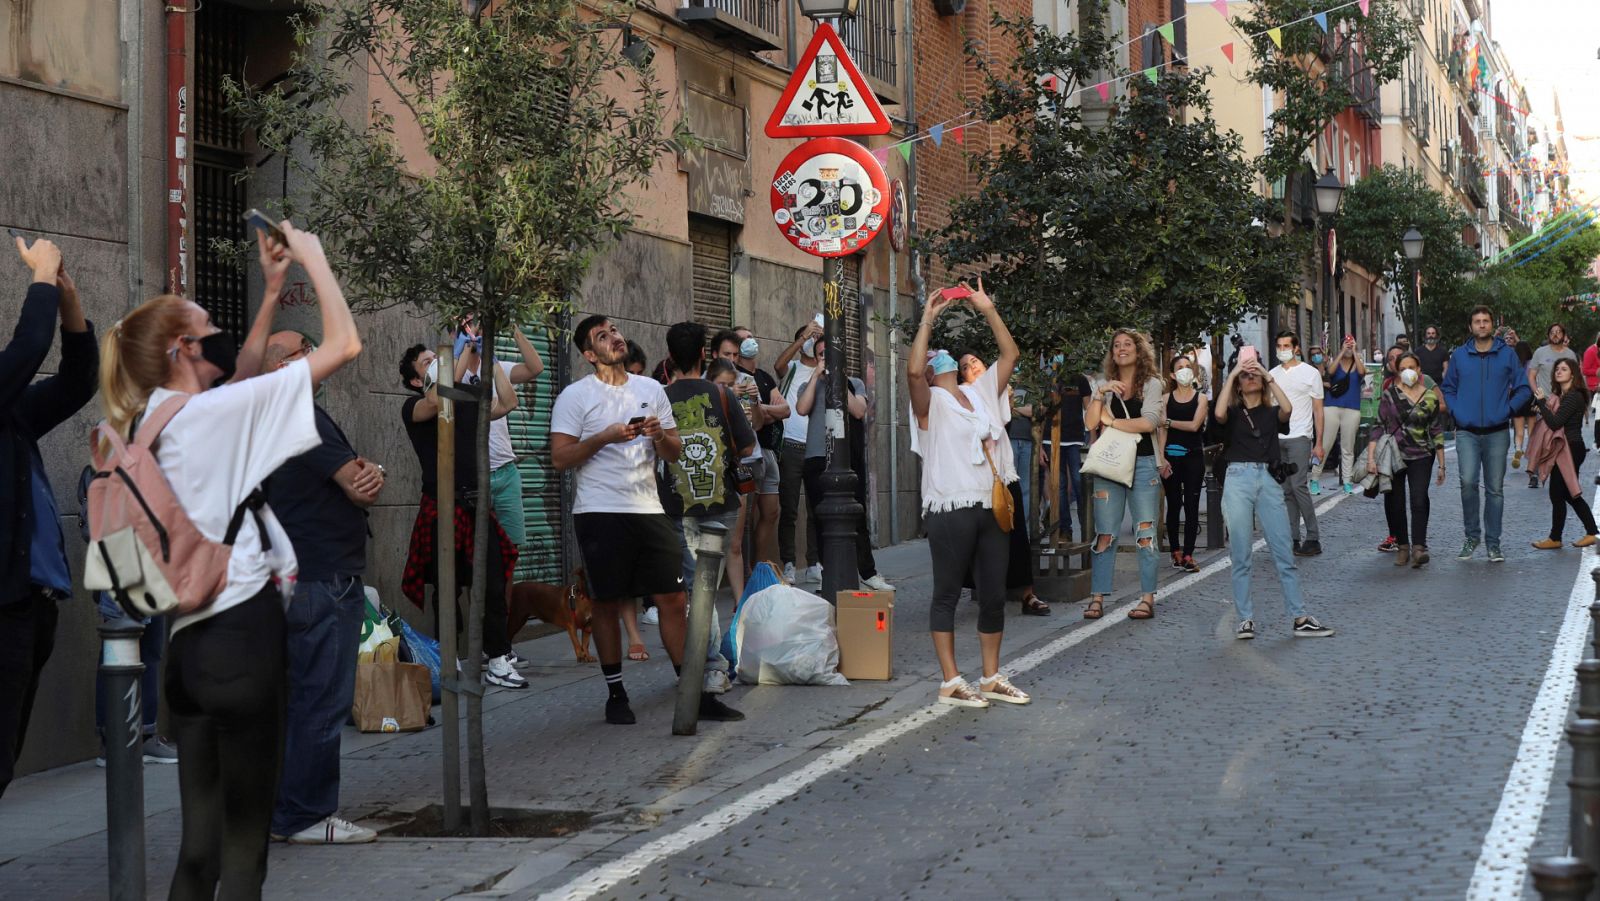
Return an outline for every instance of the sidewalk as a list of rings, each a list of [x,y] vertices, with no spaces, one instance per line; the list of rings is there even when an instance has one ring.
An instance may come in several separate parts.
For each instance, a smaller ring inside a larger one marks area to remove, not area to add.
[[[633,727],[607,726],[601,717],[605,692],[597,664],[577,665],[564,632],[524,643],[517,650],[531,662],[528,691],[491,690],[485,699],[485,738],[491,807],[588,813],[589,827],[562,837],[458,839],[388,838],[363,846],[271,846],[267,898],[344,898],[366,887],[378,889],[386,901],[447,898],[476,892],[487,898],[516,892],[592,854],[605,858],[607,847],[812,752],[864,719],[875,719],[931,702],[938,669],[925,636],[931,581],[926,543],[919,540],[876,551],[880,570],[897,588],[895,680],[854,683],[847,687],[737,686],[724,699],[748,715],[742,723],[702,723],[695,738],[671,736],[674,675],[653,629],[644,627],[650,662],[624,664],[624,674],[639,722]],[[13,783],[0,805],[0,897],[71,899],[107,896],[104,773],[92,761],[28,776]],[[381,830],[424,806],[440,803],[441,730],[400,735],[362,734],[348,728],[343,741],[342,816]],[[145,771],[148,896],[165,897],[179,841],[177,766],[147,765]],[[1052,617],[1022,617],[1015,602],[1008,605],[1006,656],[1011,657],[1081,621],[1081,604],[1058,604]],[[968,677],[977,677],[976,608],[968,600],[958,610],[957,652]],[[1135,554],[1118,554],[1118,596],[1137,588]],[[1180,573],[1164,565],[1163,581]],[[1051,600],[1049,585],[1040,583],[1040,595]]]

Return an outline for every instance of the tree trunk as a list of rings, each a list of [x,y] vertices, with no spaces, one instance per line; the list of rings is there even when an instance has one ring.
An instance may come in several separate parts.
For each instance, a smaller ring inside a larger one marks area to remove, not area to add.
[[[468,695],[467,716],[468,777],[471,808],[470,822],[473,835],[488,836],[489,819],[483,738],[483,706],[481,670],[483,654],[483,623],[488,579],[503,579],[501,572],[491,572],[489,566],[492,521],[489,514],[492,503],[488,454],[488,436],[492,411],[495,362],[494,340],[496,324],[491,317],[480,314],[479,323],[483,346],[480,356],[478,414],[473,447],[477,462],[477,477],[472,566],[472,584],[468,617],[468,667],[480,690]]]

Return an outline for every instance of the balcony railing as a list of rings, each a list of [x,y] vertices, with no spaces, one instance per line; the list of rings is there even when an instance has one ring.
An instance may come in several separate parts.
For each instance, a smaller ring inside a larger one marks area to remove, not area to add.
[[[854,62],[863,74],[889,87],[897,86],[897,35],[894,0],[861,0],[855,18],[843,19],[840,24],[840,35]]]
[[[685,0],[676,12],[678,19],[690,27],[701,29],[715,37],[739,48],[756,52],[781,49],[783,28],[778,0]]]
[[[1484,206],[1485,194],[1484,189],[1483,161],[1473,153],[1462,153],[1460,159],[1459,183],[1464,191],[1469,195],[1480,208]]]

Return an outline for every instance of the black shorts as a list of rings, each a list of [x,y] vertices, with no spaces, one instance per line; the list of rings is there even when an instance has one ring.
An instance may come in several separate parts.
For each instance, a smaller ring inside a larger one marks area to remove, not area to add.
[[[656,594],[669,594],[687,590],[682,579],[683,559],[679,532],[670,518],[661,514],[595,512],[574,515],[574,524],[579,551],[585,566],[590,597],[597,601],[618,601]]]

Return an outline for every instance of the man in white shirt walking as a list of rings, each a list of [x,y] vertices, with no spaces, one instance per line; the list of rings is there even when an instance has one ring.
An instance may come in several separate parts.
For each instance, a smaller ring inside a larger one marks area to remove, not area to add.
[[[1303,363],[1299,358],[1301,343],[1293,330],[1281,330],[1276,337],[1276,354],[1280,364],[1271,370],[1270,376],[1278,382],[1291,402],[1292,410],[1288,433],[1280,442],[1283,463],[1297,467],[1282,484],[1288,509],[1294,552],[1297,556],[1321,555],[1320,536],[1313,500],[1308,485],[1312,458],[1321,459],[1324,453],[1323,440],[1324,411],[1322,378],[1317,368]],[[1303,519],[1305,541],[1300,540]]]

